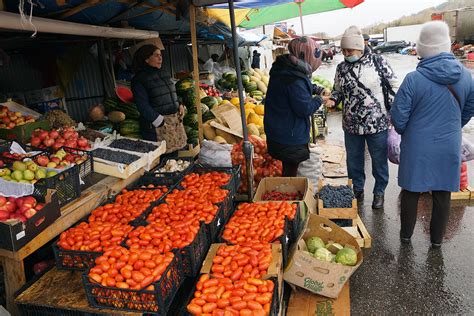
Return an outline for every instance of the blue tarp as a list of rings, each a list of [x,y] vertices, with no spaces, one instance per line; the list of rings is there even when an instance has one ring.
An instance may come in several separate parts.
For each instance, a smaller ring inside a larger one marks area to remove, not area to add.
[[[254,9],[266,7],[270,6],[283,4],[287,3],[294,2],[294,0],[243,0],[239,1],[235,1],[233,6],[237,9]],[[217,5],[213,5],[209,7],[211,8],[228,8],[228,4],[221,4]]]

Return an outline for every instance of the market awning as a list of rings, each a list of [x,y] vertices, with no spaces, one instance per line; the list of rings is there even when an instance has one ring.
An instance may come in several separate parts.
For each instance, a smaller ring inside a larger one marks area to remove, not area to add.
[[[239,27],[252,28],[297,17],[299,16],[299,12],[298,5],[292,0],[279,0],[275,1],[267,0],[251,0],[247,1],[240,1],[235,3],[236,11],[235,9],[236,23]],[[301,5],[303,15],[307,15],[347,8],[352,8],[362,3],[364,0],[305,0]],[[207,8],[207,14],[212,17],[222,22],[227,25],[230,25],[230,19],[227,7],[226,5],[215,5]]]

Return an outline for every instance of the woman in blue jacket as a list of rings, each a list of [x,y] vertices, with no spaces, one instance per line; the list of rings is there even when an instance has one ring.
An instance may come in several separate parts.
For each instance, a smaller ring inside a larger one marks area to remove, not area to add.
[[[310,123],[310,116],[315,113],[324,101],[320,96],[313,96],[313,93],[321,94],[324,90],[312,84],[310,79],[312,74],[321,64],[321,52],[319,44],[308,37],[301,37],[290,41],[289,46],[289,54],[278,56],[271,69],[268,90],[266,95],[264,123],[269,154],[274,158],[283,162],[283,176],[296,176],[299,163],[309,159]]]
[[[431,191],[433,200],[432,216],[430,226],[431,243],[434,248],[440,247],[449,216],[451,192],[459,191],[460,183],[461,153],[461,129],[474,114],[474,84],[470,72],[461,65],[450,52],[450,40],[448,27],[444,22],[435,21],[424,24],[417,42],[417,50],[421,60],[415,71],[408,74],[397,93],[391,112],[393,126],[401,136],[401,147],[398,183],[402,189],[401,204],[401,227],[400,236],[402,242],[410,242],[416,222],[419,193]]]

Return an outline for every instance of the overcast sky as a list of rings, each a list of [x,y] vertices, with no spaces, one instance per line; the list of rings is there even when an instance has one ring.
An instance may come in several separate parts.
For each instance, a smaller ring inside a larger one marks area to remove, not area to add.
[[[356,25],[362,27],[370,25],[377,22],[387,22],[398,18],[405,15],[409,15],[430,7],[437,6],[447,0],[365,0],[363,3],[352,9],[345,9],[303,17],[304,23],[305,33],[309,34],[320,32],[325,32],[331,36],[340,35],[349,25]],[[294,25],[295,30],[299,35],[301,31],[299,18],[288,20],[289,25]]]

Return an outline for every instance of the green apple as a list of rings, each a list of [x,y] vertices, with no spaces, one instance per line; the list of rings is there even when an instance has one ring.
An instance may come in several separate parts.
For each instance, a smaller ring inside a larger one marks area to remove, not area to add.
[[[53,177],[57,175],[57,172],[55,171],[48,171],[46,177],[48,178]]]
[[[11,181],[13,179],[11,177],[6,175],[7,176],[3,176],[2,178],[7,181]]]
[[[15,161],[13,164],[13,170],[24,171],[28,168],[27,167],[25,163],[19,161]]]
[[[35,177],[35,173],[33,171],[29,170],[25,170],[23,173],[23,177],[24,179],[29,181],[34,179]]]
[[[21,183],[30,184],[30,181],[26,180],[22,179],[24,180],[20,180],[17,182]]]
[[[42,169],[38,169],[35,174],[35,178],[38,180],[46,178],[47,174],[46,170],[41,168]]]
[[[38,165],[33,162],[33,163],[28,165],[27,168],[29,170],[33,172],[36,172],[38,169]]]
[[[47,164],[47,168],[56,168],[57,166],[58,165],[54,162],[50,162]]]
[[[12,179],[19,181],[23,179],[23,172],[19,170],[15,170],[11,175]]]

